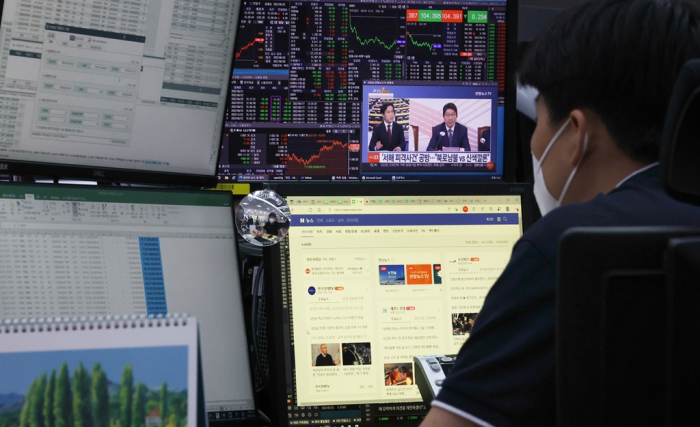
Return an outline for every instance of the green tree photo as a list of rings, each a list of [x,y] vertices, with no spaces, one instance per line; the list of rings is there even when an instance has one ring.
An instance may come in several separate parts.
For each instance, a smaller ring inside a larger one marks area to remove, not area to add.
[[[45,391],[44,398],[42,413],[43,413],[44,423],[45,427],[55,427],[54,406],[54,399],[56,383],[56,371],[52,370],[47,383]]]
[[[91,392],[93,416],[93,427],[110,427],[108,384],[106,373],[102,369],[100,363],[95,363],[91,371],[92,377],[92,388]]]
[[[133,376],[131,364],[127,364],[123,372],[121,380],[119,392],[120,412],[120,427],[131,427],[133,390]]]
[[[92,411],[90,387],[90,379],[86,369],[83,366],[81,362],[74,371],[73,382],[73,411],[74,427],[93,427],[92,418]]]
[[[54,397],[54,417],[55,427],[73,427],[72,414],[72,400],[69,373],[67,364],[63,363],[60,368],[56,383],[56,387]]]
[[[160,407],[161,427],[165,427],[167,424],[168,416],[169,416],[167,383],[163,383],[161,387],[160,396]]]
[[[71,378],[67,363],[63,362],[58,370],[42,373],[31,382],[24,396],[24,403],[14,411],[0,413],[0,427],[146,427],[147,416],[159,427],[187,427],[187,390],[170,390],[166,381],[159,387],[148,388],[143,382],[137,382],[135,388],[132,367],[129,363],[124,366],[119,384],[110,383],[106,372],[99,363],[94,363],[90,372],[79,362]]]
[[[136,387],[134,395],[133,406],[133,414],[131,423],[133,427],[145,427],[146,407],[146,395],[147,389],[145,385],[139,382]]]

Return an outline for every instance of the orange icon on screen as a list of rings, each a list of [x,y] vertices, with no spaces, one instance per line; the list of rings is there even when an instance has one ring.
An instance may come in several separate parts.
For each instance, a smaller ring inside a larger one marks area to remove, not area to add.
[[[475,258],[470,258],[470,261],[475,262],[479,261],[480,259],[477,257],[473,257]]]
[[[487,169],[489,170],[493,170],[495,166],[493,162],[488,162],[486,165]]]
[[[415,306],[409,306],[405,308],[407,309],[405,310],[407,310],[411,311],[416,309]]]
[[[463,212],[466,212],[464,213],[468,212],[469,208],[468,210],[468,207],[464,206],[463,208]]]
[[[406,265],[407,270],[406,283],[409,285],[428,285],[432,284],[432,265],[429,264],[425,265]]]
[[[310,274],[310,269],[307,268],[305,271],[306,274]]]
[[[341,291],[344,290],[344,287],[340,286],[339,287],[335,287],[336,292],[337,291]]]

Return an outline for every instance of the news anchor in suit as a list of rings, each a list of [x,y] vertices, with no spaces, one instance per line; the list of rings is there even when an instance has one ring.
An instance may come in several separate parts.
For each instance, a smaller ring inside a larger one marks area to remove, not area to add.
[[[372,135],[369,145],[369,151],[402,151],[406,150],[406,143],[403,129],[401,125],[394,123],[395,114],[393,104],[384,102],[380,108],[380,112],[383,117],[383,122],[373,128]]]
[[[457,107],[452,103],[448,103],[443,108],[443,123],[432,128],[432,135],[426,151],[442,151],[443,147],[460,147],[467,151],[471,151],[468,136],[468,131],[465,126],[457,122]]]

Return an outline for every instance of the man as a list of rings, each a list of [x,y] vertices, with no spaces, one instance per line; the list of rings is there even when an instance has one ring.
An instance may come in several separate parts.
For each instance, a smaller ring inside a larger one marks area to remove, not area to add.
[[[276,215],[274,212],[269,214],[267,222],[263,226],[263,230],[257,230],[254,234],[258,237],[274,238],[279,237],[283,237],[281,230],[280,224],[276,220]]]
[[[443,106],[443,116],[444,122],[432,128],[432,136],[426,151],[448,151],[443,148],[453,149],[452,151],[463,149],[463,151],[471,151],[468,136],[468,131],[465,126],[457,122],[458,115],[455,103],[448,103]]]
[[[322,343],[320,347],[321,353],[316,357],[316,362],[311,365],[317,367],[329,366],[333,366],[339,364],[341,360],[334,360],[331,355],[328,354],[327,345]]]
[[[535,196],[544,216],[525,233],[515,246],[509,263],[490,291],[471,332],[422,426],[555,426],[555,312],[557,249],[559,237],[572,226],[700,226],[700,208],[678,202],[667,196],[660,185],[658,165],[661,131],[675,80],[686,60],[700,57],[700,14],[689,4],[674,0],[603,0],[583,4],[561,15],[533,43],[519,67],[521,84],[536,87],[540,95],[536,105],[538,119],[531,146],[535,175]]]
[[[467,319],[468,319],[467,321],[470,326],[470,330],[472,326],[473,327],[474,324],[477,316],[475,315],[469,315]]]
[[[403,128],[394,122],[395,115],[393,103],[383,103],[380,108],[380,112],[383,118],[383,122],[373,128],[372,136],[369,145],[369,151],[402,151],[406,149],[406,143]]]

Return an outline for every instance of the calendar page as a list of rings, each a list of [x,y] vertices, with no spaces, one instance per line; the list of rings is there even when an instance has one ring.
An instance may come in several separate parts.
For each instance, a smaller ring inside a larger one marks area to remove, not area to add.
[[[0,325],[0,425],[11,427],[25,425],[64,426],[69,425],[103,427],[115,426],[126,427],[160,426],[171,427],[197,426],[198,368],[198,324],[194,318],[142,319],[144,318],[78,322],[20,323]]]

